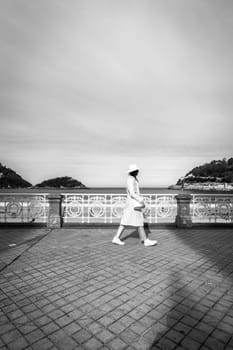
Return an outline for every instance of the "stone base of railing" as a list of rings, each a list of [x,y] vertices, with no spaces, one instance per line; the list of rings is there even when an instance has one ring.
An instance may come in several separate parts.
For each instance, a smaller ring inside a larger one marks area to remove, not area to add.
[[[177,228],[188,228],[192,227],[192,221],[191,217],[190,212],[191,195],[190,195],[181,194],[176,196],[177,204],[177,209],[176,224]]]
[[[60,228],[62,225],[62,220],[60,216],[58,215],[50,215],[48,218],[47,227],[50,228]]]
[[[175,223],[177,228],[191,228],[193,225],[192,221],[190,217],[191,216],[182,216],[178,215],[177,214]]]
[[[48,218],[47,225],[48,228],[59,228],[62,226],[61,207],[62,196],[60,195],[54,194],[56,195],[50,195],[48,196],[49,206]]]

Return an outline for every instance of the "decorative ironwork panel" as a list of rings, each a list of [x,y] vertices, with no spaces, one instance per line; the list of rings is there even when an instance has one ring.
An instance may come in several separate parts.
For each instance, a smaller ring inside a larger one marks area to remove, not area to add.
[[[191,210],[192,219],[194,223],[202,222],[215,223],[229,223],[233,222],[233,196],[227,195],[216,195],[205,194],[201,195],[192,195]]]
[[[110,208],[110,222],[119,222],[120,219],[123,213],[124,208],[126,204],[126,196],[124,195],[112,195],[110,201],[109,200]]]
[[[47,222],[48,212],[48,203],[47,194],[20,194],[16,193],[8,194],[0,193],[0,223],[42,223]]]
[[[127,198],[127,194],[79,194],[81,195],[73,194],[63,194],[62,213],[64,223],[119,223],[125,207]],[[161,195],[149,194],[143,196],[146,204],[145,216],[150,223],[165,222],[174,222],[177,211],[177,207],[175,195]]]
[[[175,218],[177,214],[177,202],[175,198],[175,195],[166,195],[160,194],[162,195],[156,195],[152,196],[152,200],[151,202],[150,209],[155,211],[154,215],[151,216],[150,222],[158,222],[171,223],[175,221]]]

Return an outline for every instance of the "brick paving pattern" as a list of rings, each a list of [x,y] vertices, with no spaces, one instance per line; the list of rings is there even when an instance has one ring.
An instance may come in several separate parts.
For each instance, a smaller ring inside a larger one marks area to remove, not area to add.
[[[77,349],[90,350],[106,349],[111,350],[167,350],[171,349],[184,350],[233,350],[233,229],[217,228],[211,229],[151,229],[150,238],[159,240],[158,246],[145,248],[139,241],[133,230],[127,230],[125,237],[125,246],[116,246],[111,243],[115,228],[67,228],[58,230],[19,228],[0,228],[0,349],[67,350]],[[9,247],[14,242],[16,247]]]

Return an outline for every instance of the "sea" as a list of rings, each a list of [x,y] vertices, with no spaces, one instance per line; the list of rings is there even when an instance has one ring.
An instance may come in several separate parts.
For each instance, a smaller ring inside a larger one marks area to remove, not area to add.
[[[126,188],[124,187],[101,187],[77,188],[50,188],[46,187],[48,188],[34,188],[6,189],[0,189],[0,193],[49,193],[83,193],[108,194],[117,194],[126,193]],[[169,189],[165,187],[143,187],[145,188],[140,188],[140,192],[143,194],[152,194],[156,193],[160,194],[160,193],[164,194],[169,193],[176,193],[179,191],[175,190]]]
[[[126,187],[91,187],[89,188],[70,188],[72,189],[64,188],[36,188],[4,189],[0,189],[0,193],[7,193],[24,194],[31,193],[35,194],[36,193],[40,194],[45,193],[60,193],[58,194],[66,193],[79,194],[83,193],[90,194],[122,194],[126,193]],[[201,194],[205,193],[209,194],[213,193],[224,194],[228,194],[233,192],[231,191],[228,192],[224,191],[219,191],[197,190],[191,190],[173,189],[165,187],[141,187],[140,190],[141,194],[191,194],[189,193]]]

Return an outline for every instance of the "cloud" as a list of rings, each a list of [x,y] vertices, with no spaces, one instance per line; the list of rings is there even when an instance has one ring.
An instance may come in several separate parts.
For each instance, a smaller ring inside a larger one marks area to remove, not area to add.
[[[0,145],[4,157],[18,166],[20,162],[32,177],[43,169],[48,168],[48,175],[57,171],[72,171],[74,159],[78,159],[84,177],[90,181],[95,171],[101,184],[107,181],[104,169],[104,163],[110,164],[108,175],[117,182],[115,163],[124,168],[131,159],[141,161],[151,175],[160,168],[160,177],[169,180],[185,173],[189,159],[191,168],[193,158],[199,160],[230,156],[233,144],[232,137],[233,49],[231,43],[233,6],[231,1],[186,1],[182,0],[168,1],[86,1],[42,1],[36,3],[24,0],[3,3],[1,8],[0,37],[2,52],[0,60],[0,110],[1,114]],[[166,165],[169,158],[172,176],[168,178]]]

